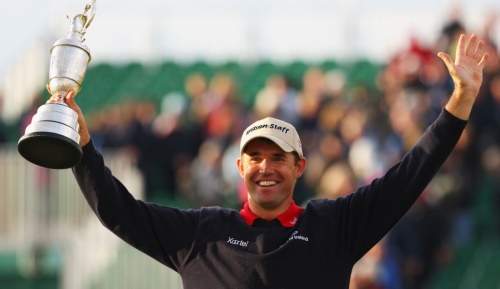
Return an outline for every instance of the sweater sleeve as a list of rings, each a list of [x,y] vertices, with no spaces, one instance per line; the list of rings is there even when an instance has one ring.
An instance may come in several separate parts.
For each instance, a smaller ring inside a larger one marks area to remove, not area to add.
[[[372,247],[383,238],[411,207],[436,174],[450,154],[458,141],[467,122],[455,117],[443,109],[436,121],[428,128],[410,151],[404,156],[402,160],[387,171],[384,176],[374,180],[368,185],[362,187],[346,197],[338,200],[337,204],[342,204],[333,209],[338,221],[336,225],[342,233],[337,236],[340,247],[348,259],[354,262],[360,258]]]
[[[178,270],[183,260],[191,248],[197,227],[199,211],[191,210],[181,210],[136,200],[122,183],[112,175],[111,171],[106,167],[102,156],[92,142],[83,147],[83,157],[80,163],[72,169],[73,173],[86,200],[103,225],[126,242],[174,270]]]

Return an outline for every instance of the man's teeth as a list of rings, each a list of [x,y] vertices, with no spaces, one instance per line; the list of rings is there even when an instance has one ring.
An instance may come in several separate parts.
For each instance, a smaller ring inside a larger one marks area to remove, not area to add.
[[[277,184],[277,182],[275,181],[261,181],[257,183],[261,186],[272,186]]]

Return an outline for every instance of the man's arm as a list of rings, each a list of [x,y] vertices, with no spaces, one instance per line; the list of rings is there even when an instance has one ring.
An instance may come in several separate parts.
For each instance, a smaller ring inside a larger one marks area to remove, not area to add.
[[[410,208],[441,167],[457,143],[467,123],[468,118],[482,82],[482,70],[488,58],[488,54],[484,52],[484,43],[477,40],[477,36],[472,35],[466,45],[465,35],[461,35],[458,45],[454,63],[450,56],[442,52],[438,54],[444,61],[455,84],[455,89],[444,109],[436,121],[428,128],[420,139],[401,161],[387,171],[383,177],[374,180],[370,185],[364,186],[345,198],[346,206],[332,210],[339,214],[338,220],[347,220],[348,225],[340,224],[348,228],[347,232],[339,235],[339,243],[345,246],[351,260],[357,261],[392,228]]]
[[[78,114],[80,145],[83,150],[83,158],[72,170],[84,196],[92,209],[103,224],[111,231],[131,245],[173,269],[177,270],[191,247],[198,224],[198,213],[192,210],[186,211],[148,203],[134,198],[123,184],[113,176],[111,172],[105,165],[102,156],[93,145],[82,111],[74,100],[75,92],[69,92],[64,99],[65,103]],[[61,98],[59,95],[53,95],[47,103],[59,102]]]
[[[454,62],[450,56],[442,51],[437,54],[445,63],[453,80],[455,88],[453,93],[445,107],[446,110],[456,117],[464,120],[468,120],[470,114],[474,103],[482,83],[483,75],[482,71],[488,59],[489,55],[485,51],[485,45],[482,40],[478,41],[477,35],[472,34],[467,42],[466,37],[463,33],[459,39],[456,52],[456,58]]]

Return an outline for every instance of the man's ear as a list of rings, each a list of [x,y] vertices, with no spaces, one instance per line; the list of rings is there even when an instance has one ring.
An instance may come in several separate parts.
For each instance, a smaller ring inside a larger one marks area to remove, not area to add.
[[[307,162],[305,158],[303,157],[301,157],[298,162],[296,166],[296,170],[295,177],[297,179],[301,177],[305,170]]]
[[[243,164],[243,159],[242,161],[243,156],[239,157],[236,161],[236,162],[238,169],[239,172],[241,177],[244,178],[244,176],[243,171],[244,173]]]

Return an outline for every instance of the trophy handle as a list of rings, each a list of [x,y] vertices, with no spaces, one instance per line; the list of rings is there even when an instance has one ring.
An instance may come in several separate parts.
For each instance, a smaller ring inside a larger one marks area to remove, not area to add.
[[[86,5],[84,11],[83,16],[85,16],[86,22],[85,24],[84,22],[83,33],[81,34],[85,34],[86,31],[90,25],[94,18],[96,10],[96,0],[92,0],[92,2]],[[88,16],[87,14],[89,11],[90,9],[90,15]]]
[[[68,37],[69,38],[79,39],[82,43],[84,34],[85,36],[86,31],[92,22],[94,18],[96,10],[96,0],[93,0],[92,2],[86,5],[83,13],[75,15],[71,21],[70,33]],[[90,10],[90,15],[88,14]],[[69,20],[69,15],[68,18]]]

